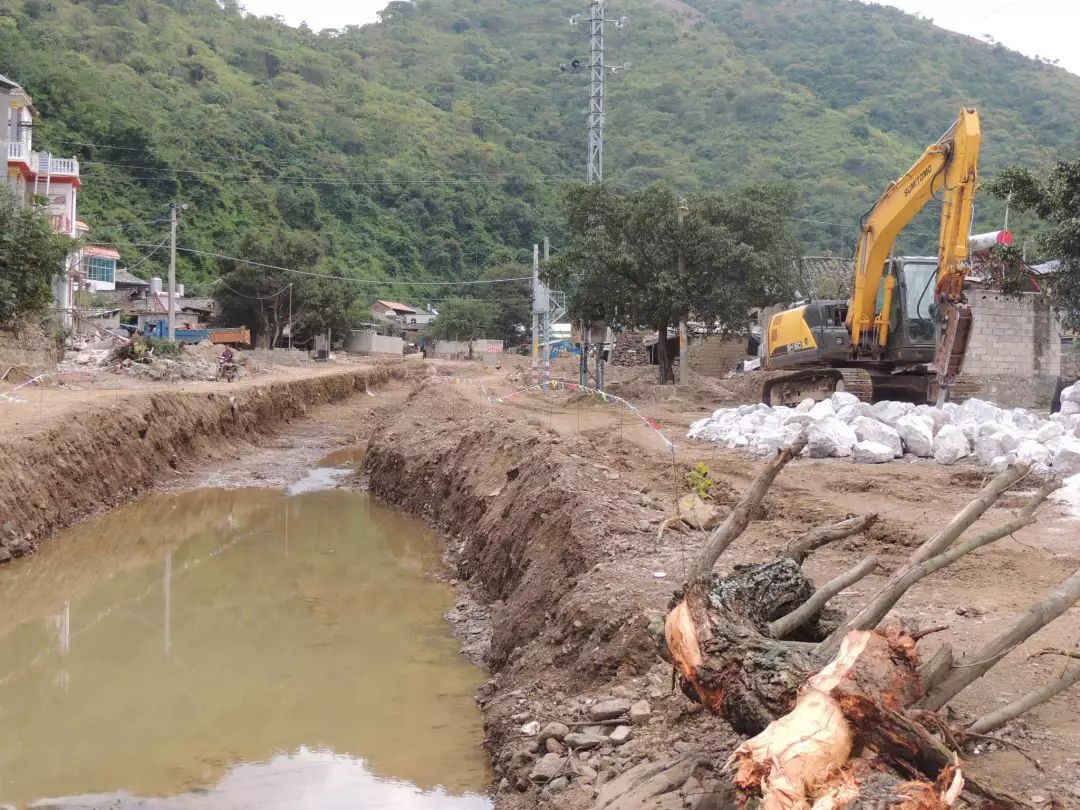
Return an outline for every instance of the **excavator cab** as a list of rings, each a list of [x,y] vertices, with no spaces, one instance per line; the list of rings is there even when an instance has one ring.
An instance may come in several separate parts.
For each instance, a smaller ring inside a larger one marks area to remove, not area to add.
[[[892,311],[889,318],[889,338],[884,353],[884,359],[902,362],[928,362],[932,360],[937,337],[937,328],[935,294],[938,269],[938,263],[935,257],[902,257],[892,259],[886,275],[895,279],[895,289],[892,299]],[[884,302],[885,277],[883,276],[878,295],[877,306],[879,311]]]

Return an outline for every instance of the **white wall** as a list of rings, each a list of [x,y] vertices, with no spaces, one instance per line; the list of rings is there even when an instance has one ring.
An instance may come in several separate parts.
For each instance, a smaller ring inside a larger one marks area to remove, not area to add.
[[[346,351],[359,354],[381,356],[402,356],[404,352],[404,342],[401,338],[377,335],[373,330],[351,330],[350,336],[346,343]]]

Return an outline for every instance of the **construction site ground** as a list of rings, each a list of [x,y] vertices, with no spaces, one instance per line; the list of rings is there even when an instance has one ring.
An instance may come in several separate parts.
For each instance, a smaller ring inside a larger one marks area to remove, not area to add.
[[[760,468],[763,460],[683,438],[690,423],[718,407],[756,401],[754,380],[698,378],[677,389],[655,385],[655,368],[607,368],[608,389],[634,404],[674,446],[674,452],[636,413],[578,392],[533,391],[528,359],[509,355],[500,364],[411,361],[409,378],[308,410],[304,419],[252,444],[222,444],[212,467],[195,459],[180,469],[184,481],[212,485],[278,480],[291,462],[298,470],[325,451],[374,442],[382,454],[352,486],[369,486],[398,505],[425,516],[448,532],[446,576],[460,583],[461,598],[450,616],[468,653],[497,669],[480,695],[495,772],[496,807],[590,808],[600,783],[644,760],[691,749],[719,767],[737,740],[731,730],[672,690],[671,669],[658,659],[650,634],[706,534],[669,531],[657,546],[657,527],[687,491],[687,469],[699,461],[708,465],[715,504],[731,505]],[[872,511],[883,516],[869,534],[834,543],[810,556],[805,568],[820,585],[873,551],[891,571],[916,545],[964,506],[987,478],[986,470],[963,463],[948,468],[908,459],[873,467],[839,459],[799,459],[785,470],[746,533],[722,556],[718,568],[771,559],[791,538],[813,526]],[[1080,522],[1057,504],[1045,505],[1036,524],[970,556],[913,587],[893,615],[921,629],[943,627],[918,644],[924,659],[945,641],[961,654],[1000,631],[1015,614],[1080,567]],[[969,765],[1041,806],[1052,798],[1080,808],[1080,701],[1074,691],[1057,697],[995,735],[1006,742],[980,741]],[[584,773],[559,795],[528,782],[529,770],[545,750],[520,729],[530,721],[578,723],[589,701],[606,696],[649,700],[653,717],[622,747],[584,754]],[[1080,609],[1074,608],[1008,656],[953,704],[961,719],[986,713],[1059,674],[1065,658],[1028,656],[1046,647],[1073,648],[1080,639]],[[32,389],[21,404],[0,402],[0,442],[60,424],[72,412],[110,408],[128,398],[165,390],[229,392],[229,383],[147,384],[137,391]],[[231,384],[236,390],[273,381],[338,373],[354,366],[342,363],[281,370]],[[469,535],[502,515],[507,533],[490,532],[491,542],[515,543],[514,549],[473,551]],[[835,600],[842,609],[858,606],[885,580],[880,570]],[[1003,523],[1023,491],[1008,494],[975,528]],[[576,359],[556,360],[552,376],[577,381]],[[519,487],[536,481],[535,504],[525,504]],[[548,515],[566,519],[550,534],[539,533]],[[521,392],[517,397],[493,404],[486,397]],[[543,512],[517,514],[528,505]]]

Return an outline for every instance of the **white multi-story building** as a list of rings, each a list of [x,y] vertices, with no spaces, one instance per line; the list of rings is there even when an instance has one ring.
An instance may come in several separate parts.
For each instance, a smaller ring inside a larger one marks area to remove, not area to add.
[[[80,235],[76,213],[78,189],[81,185],[78,159],[56,157],[47,152],[33,151],[33,129],[38,114],[28,93],[16,82],[0,74],[0,100],[3,104],[0,126],[7,169],[6,182],[18,200],[28,206],[38,198],[44,205],[53,228],[59,233],[73,237]],[[63,315],[66,325],[70,325],[74,285],[79,257],[75,254],[69,258],[67,267],[59,268],[54,284],[55,304]]]

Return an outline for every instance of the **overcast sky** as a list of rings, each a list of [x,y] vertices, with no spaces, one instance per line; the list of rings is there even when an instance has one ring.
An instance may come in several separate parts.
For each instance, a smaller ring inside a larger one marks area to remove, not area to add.
[[[1080,31],[1080,0],[934,0],[891,0],[885,4],[933,18],[936,25],[981,38],[987,33],[1011,48],[1032,56],[1036,55],[1060,60],[1060,65],[1080,75],[1080,48],[1076,48],[1076,38]],[[305,21],[315,30],[374,22],[378,11],[387,5],[384,0],[247,0],[244,4],[249,12],[261,15],[281,15],[293,26]],[[581,0],[577,5],[586,6],[585,0]]]

